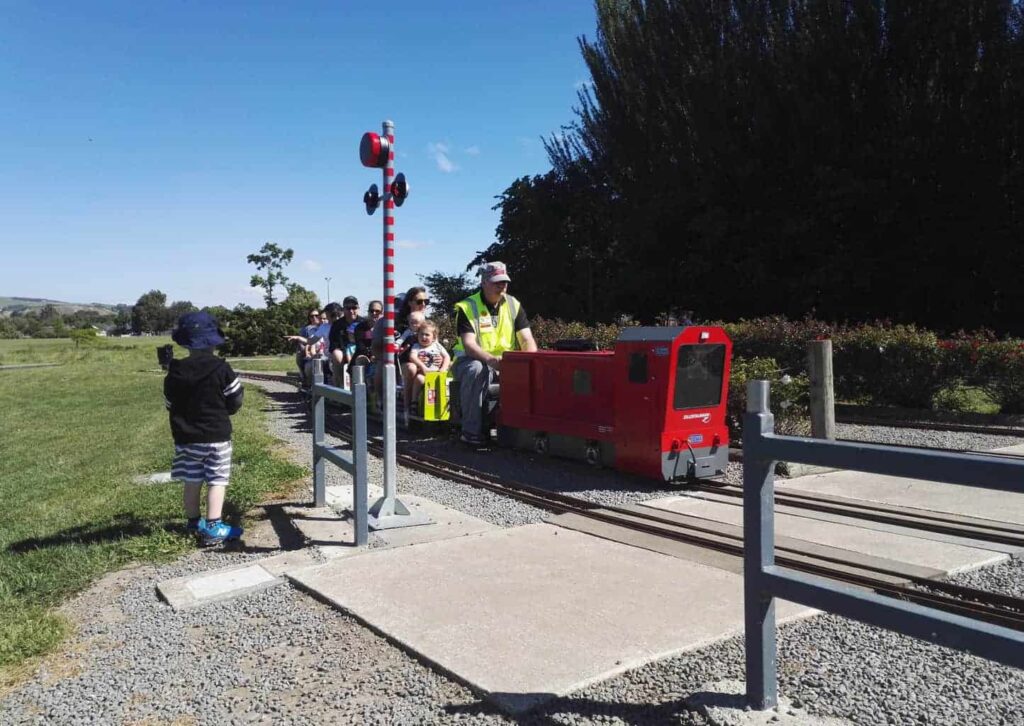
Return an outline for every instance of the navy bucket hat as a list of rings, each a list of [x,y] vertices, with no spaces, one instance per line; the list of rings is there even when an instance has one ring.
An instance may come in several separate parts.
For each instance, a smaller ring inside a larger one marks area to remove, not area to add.
[[[223,344],[225,340],[216,320],[213,316],[206,312],[187,313],[179,319],[177,327],[172,333],[172,339],[181,346],[191,349],[216,347]]]

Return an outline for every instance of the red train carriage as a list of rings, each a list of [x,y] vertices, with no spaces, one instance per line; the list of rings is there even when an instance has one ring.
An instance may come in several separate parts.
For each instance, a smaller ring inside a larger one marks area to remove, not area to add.
[[[728,431],[725,420],[732,343],[723,329],[709,326],[633,327],[622,331],[612,352],[506,352],[502,358],[499,418],[499,443],[575,458],[644,476],[669,481],[692,478],[709,478],[724,474],[728,459]]]

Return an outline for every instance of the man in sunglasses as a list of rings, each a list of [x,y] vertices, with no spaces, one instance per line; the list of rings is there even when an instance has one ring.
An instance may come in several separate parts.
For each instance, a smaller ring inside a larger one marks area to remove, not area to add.
[[[525,310],[517,299],[506,293],[510,279],[505,265],[499,261],[485,264],[480,270],[481,290],[455,305],[456,332],[459,338],[454,350],[455,359],[454,376],[459,386],[462,420],[462,441],[472,446],[485,444],[489,424],[485,419],[491,405],[486,396],[490,383],[495,382],[500,371],[502,353],[509,350],[537,351]]]

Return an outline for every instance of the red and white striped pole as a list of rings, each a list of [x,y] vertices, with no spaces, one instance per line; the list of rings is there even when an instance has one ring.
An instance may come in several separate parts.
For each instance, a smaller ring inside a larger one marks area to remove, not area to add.
[[[382,375],[384,434],[383,481],[384,495],[369,508],[369,528],[375,530],[424,524],[430,521],[421,516],[412,515],[407,507],[397,498],[396,475],[396,449],[397,437],[396,414],[396,374],[395,359],[398,349],[395,340],[395,295],[394,284],[395,260],[394,233],[396,200],[399,206],[409,191],[403,174],[397,176],[397,185],[394,164],[394,123],[387,119],[382,125],[383,136],[372,133],[364,134],[360,147],[361,162],[367,167],[382,167],[382,188],[379,193],[374,184],[364,197],[367,212],[372,214],[383,201],[383,222],[384,336],[383,344],[384,360],[378,362],[378,374]]]

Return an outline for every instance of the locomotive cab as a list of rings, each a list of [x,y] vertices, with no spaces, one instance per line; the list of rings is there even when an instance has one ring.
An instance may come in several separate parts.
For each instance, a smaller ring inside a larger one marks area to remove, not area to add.
[[[612,352],[563,351],[507,352],[502,359],[501,405],[499,411],[499,443],[543,453],[581,459],[650,478],[669,481],[724,475],[728,460],[728,434],[726,412],[731,342],[723,329],[709,326],[635,327],[623,330]]]
[[[723,329],[709,326],[681,327],[638,327],[624,329],[616,344],[617,381],[615,405],[616,465],[623,470],[668,481],[724,475],[728,461],[728,433],[726,418],[731,342]]]

